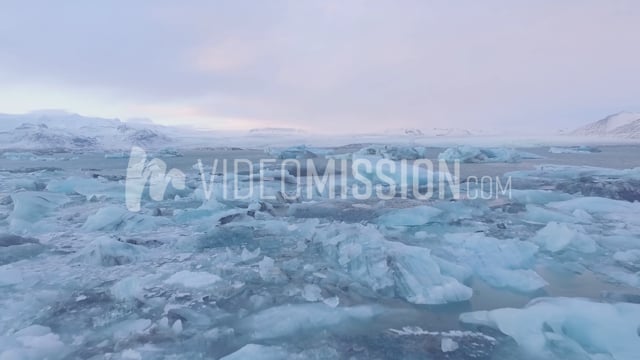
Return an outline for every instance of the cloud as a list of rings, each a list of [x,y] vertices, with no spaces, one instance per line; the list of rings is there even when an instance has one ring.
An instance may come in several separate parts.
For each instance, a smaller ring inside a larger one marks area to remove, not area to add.
[[[0,16],[0,88],[4,93],[31,83],[59,88],[73,94],[89,88],[93,97],[108,92],[108,101],[141,116],[155,116],[166,122],[188,121],[200,124],[225,125],[215,119],[245,119],[243,123],[340,130],[379,129],[394,127],[498,127],[513,129],[572,126],[618,110],[640,108],[635,89],[640,81],[640,46],[635,38],[640,31],[640,4],[635,1],[537,1],[523,2],[483,1],[438,2],[424,1],[212,1],[169,2],[165,1],[115,1],[106,3],[7,1]],[[139,113],[151,108],[153,114]]]

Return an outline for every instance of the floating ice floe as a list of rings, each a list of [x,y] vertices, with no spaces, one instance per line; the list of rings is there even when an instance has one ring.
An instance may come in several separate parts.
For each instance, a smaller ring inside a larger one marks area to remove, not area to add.
[[[384,145],[378,145],[374,146],[369,146],[361,149],[354,153],[351,159],[356,159],[362,157],[377,157],[395,161],[404,160],[414,160],[421,159],[426,157],[426,148],[421,146]]]
[[[437,156],[439,160],[451,162],[454,161],[459,161],[465,163],[483,163],[500,162],[513,163],[518,162],[524,159],[540,159],[541,156],[534,154],[506,148],[481,148],[465,145],[449,148]]]
[[[481,311],[461,314],[460,319],[463,323],[492,327],[513,338],[529,355],[547,359],[570,359],[577,358],[599,360],[599,359],[636,360],[640,351],[640,338],[637,333],[640,322],[640,305],[627,303],[601,303],[579,298],[541,298],[532,301],[523,309],[506,308],[487,311]]]
[[[569,147],[550,147],[549,152],[556,154],[581,154],[598,153],[602,151],[595,147],[589,146],[573,146]]]

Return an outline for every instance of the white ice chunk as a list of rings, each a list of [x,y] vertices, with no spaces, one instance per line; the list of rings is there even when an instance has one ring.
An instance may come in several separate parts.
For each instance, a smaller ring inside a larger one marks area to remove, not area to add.
[[[324,299],[323,298],[323,303],[328,306],[334,308],[338,306],[340,302],[340,301],[339,297],[336,296],[328,298]]]
[[[9,218],[10,229],[14,232],[23,233],[30,233],[39,229],[34,228],[34,224],[48,216],[56,209],[69,201],[65,195],[46,192],[32,191],[26,191],[10,194],[14,205],[13,210]]]
[[[183,329],[183,325],[181,320],[179,319],[178,318],[173,324],[171,328],[174,333],[174,334],[178,334],[182,333]]]
[[[352,225],[339,228],[335,234],[324,240],[324,248],[328,256],[335,261],[358,282],[366,285],[374,291],[385,292],[392,290],[399,296],[410,302],[420,304],[441,304],[468,300],[472,294],[472,290],[461,283],[457,277],[461,272],[458,268],[442,261],[445,266],[441,267],[439,259],[431,255],[429,249],[405,245],[401,243],[388,241],[378,230],[371,226]],[[447,272],[452,270],[455,274]]]
[[[586,253],[592,253],[596,251],[596,243],[590,236],[586,234],[582,228],[578,226],[555,222],[550,222],[543,228],[538,231],[531,239],[534,242],[541,246],[545,249],[552,252],[558,252],[563,250],[568,247],[572,248],[578,251]]]
[[[128,301],[136,299],[142,301],[144,298],[144,288],[145,280],[137,276],[130,276],[116,282],[111,288],[110,291],[113,296],[118,300],[124,301]]]
[[[175,285],[179,285],[190,288],[201,288],[209,286],[221,280],[220,276],[206,272],[193,272],[184,270],[178,272],[174,274],[164,281],[167,284]]]
[[[546,286],[547,282],[534,271],[530,269],[534,261],[538,248],[535,244],[518,240],[507,239],[503,240],[488,237],[480,233],[458,233],[456,234],[446,234],[444,238],[449,245],[448,250],[457,260],[458,264],[464,264],[472,269],[474,273],[489,284],[497,288],[506,288],[523,292],[531,292]]]
[[[283,277],[282,271],[275,265],[275,261],[271,258],[266,255],[258,264],[259,269],[258,270],[260,276],[263,280],[268,281],[276,281],[282,279]]]
[[[450,338],[442,338],[441,343],[441,351],[445,353],[456,351],[459,347],[459,344],[455,341]]]

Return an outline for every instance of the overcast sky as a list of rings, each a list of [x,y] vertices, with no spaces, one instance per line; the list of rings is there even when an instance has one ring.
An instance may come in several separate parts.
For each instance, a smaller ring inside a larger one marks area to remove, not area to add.
[[[329,1],[279,0],[181,1],[65,1],[3,0],[0,4],[0,112],[16,113],[45,108],[65,109],[89,115],[120,118],[147,117],[159,123],[185,123],[217,128],[291,127],[322,131],[350,131],[408,127],[498,128],[509,131],[571,128],[621,110],[640,111],[640,0],[425,1]]]

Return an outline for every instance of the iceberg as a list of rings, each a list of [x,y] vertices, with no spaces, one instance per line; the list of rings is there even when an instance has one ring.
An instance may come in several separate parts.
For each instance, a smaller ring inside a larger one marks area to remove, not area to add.
[[[354,225],[339,228],[339,233],[322,240],[326,255],[339,266],[352,276],[354,280],[366,285],[371,289],[382,294],[392,293],[412,303],[419,304],[442,304],[469,300],[472,295],[472,290],[460,282],[464,280],[455,276],[464,273],[454,266],[442,266],[447,264],[431,254],[429,249],[389,241],[376,229],[370,226]]]
[[[471,269],[473,274],[479,277],[492,286],[498,288],[506,288],[521,292],[533,292],[544,287],[549,284],[534,271],[529,269],[535,261],[535,255],[538,251],[538,246],[532,243],[509,239],[501,240],[486,236],[480,233],[460,233],[456,234],[445,234],[444,242],[449,245],[446,249],[458,263],[463,264]]]
[[[11,231],[18,233],[31,233],[46,230],[46,227],[38,226],[38,222],[46,217],[56,209],[70,201],[68,197],[64,195],[46,192],[34,191],[24,191],[11,194],[11,198],[13,202],[13,210],[9,218],[9,227]]]
[[[540,298],[532,301],[523,309],[505,308],[488,311],[481,311],[461,314],[460,319],[463,323],[491,327],[513,338],[524,351],[539,358],[554,359],[583,358],[597,360],[601,359],[636,360],[640,351],[640,338],[637,333],[640,322],[640,305],[627,303],[607,304],[580,298]]]

